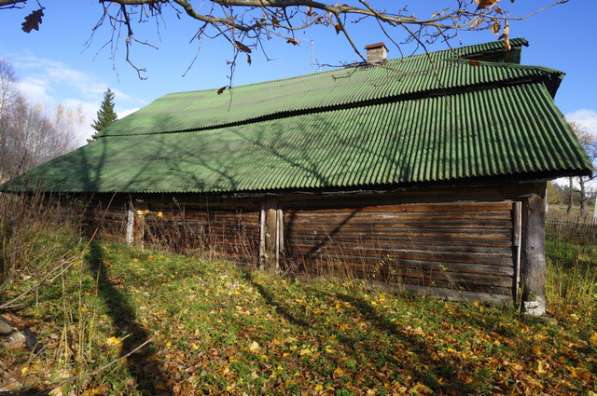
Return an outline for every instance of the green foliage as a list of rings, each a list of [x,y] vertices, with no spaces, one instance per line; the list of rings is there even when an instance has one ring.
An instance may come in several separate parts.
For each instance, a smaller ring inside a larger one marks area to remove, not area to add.
[[[96,131],[91,137],[88,141],[88,143],[92,141],[97,139],[107,127],[111,125],[117,119],[117,115],[114,108],[114,100],[115,96],[113,92],[108,88],[104,95],[103,100],[97,113],[97,119],[93,121],[92,126]]]
[[[75,376],[76,381],[67,382],[79,393],[87,389],[88,394],[246,394],[380,395],[389,394],[491,394],[499,393],[558,394],[588,393],[592,388],[597,340],[591,315],[577,315],[571,308],[553,312],[555,319],[546,320],[521,317],[513,308],[421,298],[369,287],[366,283],[325,279],[291,279],[264,272],[246,272],[227,262],[211,262],[161,252],[132,250],[120,245],[93,243],[84,260],[59,283],[40,291],[39,302],[24,312],[45,348],[35,357],[0,351],[0,360],[23,374],[20,382],[37,387],[46,381],[55,388],[65,376]],[[80,327],[85,328],[85,347],[61,348],[63,334]],[[150,338],[150,343],[141,351],[126,357],[128,352]],[[576,302],[569,299],[555,305],[557,309]],[[75,364],[82,348],[85,365]],[[562,261],[572,256],[560,249]],[[107,371],[97,369],[112,362]]]

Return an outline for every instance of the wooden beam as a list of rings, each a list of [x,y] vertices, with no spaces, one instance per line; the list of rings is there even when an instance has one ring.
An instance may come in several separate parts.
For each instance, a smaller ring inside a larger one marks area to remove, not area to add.
[[[513,292],[513,297],[514,301],[518,301],[519,295],[519,290],[521,286],[520,280],[521,278],[520,270],[521,262],[522,238],[522,201],[517,201],[513,203],[513,255],[514,265]]]
[[[278,237],[277,202],[271,200],[267,200],[264,205],[265,218],[264,225],[264,264],[267,269],[275,269],[277,265],[279,244]]]
[[[125,236],[126,243],[127,245],[132,246],[134,241],[134,236],[135,214],[135,210],[132,201],[130,201],[127,210],[126,238]]]
[[[259,268],[263,270],[265,267],[266,256],[265,243],[266,218],[266,207],[264,201],[261,206],[260,213],[260,232],[259,255]]]
[[[280,272],[280,263],[282,259],[284,252],[284,219],[283,210],[279,206],[276,210],[276,236],[275,259],[275,268],[276,272]]]
[[[544,314],[546,309],[545,288],[546,271],[545,248],[545,214],[544,191],[543,194],[532,194],[523,201],[522,218],[522,287],[522,307],[527,314],[536,316],[540,316]]]
[[[147,211],[147,205],[142,203],[137,203],[135,207],[135,217],[133,227],[133,243],[135,247],[142,249],[144,248],[145,226],[145,215]]]
[[[281,253],[283,250],[283,214],[282,209],[278,208],[278,203],[272,200],[262,202],[260,216],[260,235],[259,258],[259,267],[262,269],[273,269],[278,272],[280,266]]]

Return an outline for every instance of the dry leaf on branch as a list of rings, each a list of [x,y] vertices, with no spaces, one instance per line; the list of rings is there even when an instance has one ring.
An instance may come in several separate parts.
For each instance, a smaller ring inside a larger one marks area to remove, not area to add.
[[[249,47],[242,43],[236,40],[234,42],[236,47],[241,51],[247,53],[251,53],[252,51]]]
[[[42,18],[44,15],[43,9],[39,9],[32,12],[26,16],[24,21],[22,24],[22,30],[27,33],[29,33],[33,30],[39,31],[39,26],[42,22]]]
[[[475,0],[478,6],[478,9],[488,8],[489,7],[496,3],[497,3],[498,0]]]

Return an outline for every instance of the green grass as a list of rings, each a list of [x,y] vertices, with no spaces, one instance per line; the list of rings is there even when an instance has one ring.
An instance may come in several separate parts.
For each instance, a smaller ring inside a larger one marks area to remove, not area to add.
[[[592,299],[589,310],[578,316],[572,309],[559,311],[549,320],[523,317],[510,307],[497,307],[474,303],[455,303],[396,294],[357,282],[317,279],[290,279],[263,272],[245,272],[227,262],[209,262],[161,252],[132,250],[119,245],[95,244],[68,277],[41,292],[38,303],[19,313],[38,335],[43,349],[35,355],[0,350],[0,358],[22,384],[39,389],[51,389],[65,381],[80,392],[86,389],[89,394],[155,394],[171,392],[177,394],[328,394],[332,395],[545,393],[550,394],[586,393],[595,391],[596,338]],[[551,260],[550,269],[578,256],[549,246],[550,251],[563,254]],[[116,361],[149,337],[152,341],[138,352]],[[559,302],[558,309],[572,305],[571,298]]]
[[[575,313],[582,316],[592,316],[597,298],[597,245],[575,243],[563,240],[556,240],[548,238],[546,242],[546,254],[548,269],[546,283],[546,290],[551,312],[560,316]]]

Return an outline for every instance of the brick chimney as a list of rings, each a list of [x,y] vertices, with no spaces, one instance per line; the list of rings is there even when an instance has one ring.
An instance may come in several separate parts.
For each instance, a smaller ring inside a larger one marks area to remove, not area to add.
[[[388,50],[384,42],[379,42],[372,44],[368,45],[364,48],[367,50],[367,63],[372,65],[385,63],[387,59],[387,54]]]

